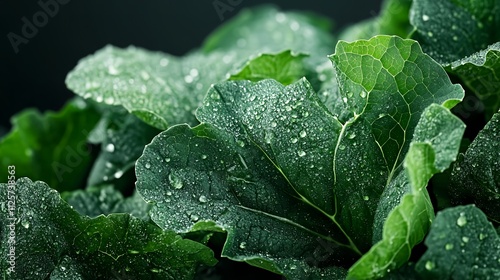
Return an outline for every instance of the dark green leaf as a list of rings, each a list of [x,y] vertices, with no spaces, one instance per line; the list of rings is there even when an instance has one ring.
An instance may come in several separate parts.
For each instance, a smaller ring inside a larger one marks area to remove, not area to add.
[[[92,218],[102,215],[106,215],[114,213],[128,213],[135,217],[145,220],[149,220],[148,212],[150,208],[150,205],[146,203],[138,193],[134,193],[132,197],[126,198],[111,185],[106,186],[89,188],[85,190],[79,190],[62,194],[62,198],[78,212],[82,215],[88,216]]]
[[[454,198],[455,204],[460,204],[465,201],[469,201],[474,203],[485,212],[488,217],[500,223],[500,113],[496,113],[493,117],[468,148],[464,155],[460,157],[458,161],[454,166],[451,178],[450,191]]]
[[[87,136],[99,119],[99,115],[94,108],[90,106],[80,99],[71,100],[60,112],[49,112],[43,115],[34,109],[29,109],[12,118],[13,127],[11,132],[0,140],[0,170],[7,170],[7,166],[15,166],[15,174],[17,178],[25,176],[35,180],[43,180],[49,182],[52,187],[60,191],[71,190],[82,187],[85,183],[85,177],[92,159],[86,140]],[[4,183],[7,178],[1,178]]]
[[[463,280],[474,279],[500,279],[500,239],[492,225],[488,221],[485,215],[477,208],[472,205],[445,209],[438,213],[425,242],[428,248],[426,252],[418,262],[416,268],[423,279],[459,279]]]
[[[0,193],[1,210],[0,215],[1,250],[0,269],[4,277],[11,279],[69,279],[191,279],[200,264],[212,265],[216,262],[210,249],[196,242],[182,239],[173,232],[163,231],[154,225],[126,214],[114,214],[107,216],[99,216],[93,219],[81,216],[59,197],[58,193],[42,182],[33,182],[26,178],[21,178],[12,188],[3,183],[0,187],[5,191]],[[11,265],[8,261],[8,252],[15,249],[15,272],[7,272]]]
[[[415,28],[414,38],[420,42],[424,51],[439,62],[446,65],[487,48],[487,46],[500,40],[500,2],[497,0],[443,0],[439,1],[429,0],[413,0],[413,4],[411,8],[410,21]]]
[[[339,35],[339,39],[348,41],[352,41],[360,39],[368,39],[376,35],[397,35],[401,37],[407,37],[411,30],[411,26],[409,22],[409,13],[412,0],[386,0],[382,3],[381,14],[374,18],[366,20],[348,27]]]

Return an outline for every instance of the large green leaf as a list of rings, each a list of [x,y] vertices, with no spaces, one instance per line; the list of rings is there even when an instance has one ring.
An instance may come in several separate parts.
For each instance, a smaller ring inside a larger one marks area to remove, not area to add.
[[[401,37],[407,37],[411,30],[411,26],[409,20],[409,13],[412,0],[385,0],[382,4],[381,12],[378,16],[347,27],[347,28],[340,33],[339,39],[348,41],[352,41],[360,39],[368,39],[376,35],[397,35]]]
[[[1,252],[0,269],[4,278],[16,279],[122,279],[129,277],[136,279],[192,279],[197,267],[202,264],[212,265],[216,262],[210,249],[198,243],[188,240],[184,240],[171,231],[164,231],[152,224],[133,217],[128,214],[114,214],[107,216],[99,216],[93,219],[81,216],[59,197],[58,193],[42,182],[33,182],[26,178],[21,178],[13,185],[2,184],[0,196],[1,209],[0,218]],[[15,256],[15,260],[10,264],[9,253]],[[14,266],[14,273],[10,268]]]
[[[423,50],[443,65],[448,67],[450,72],[458,76],[479,98],[486,106],[486,116],[488,120],[500,107],[500,69],[498,64],[500,33],[500,1],[496,0],[445,0],[441,1],[427,0],[414,0],[411,10],[411,23],[415,28],[414,38],[422,44]]]
[[[438,103],[450,108],[463,97],[463,91],[459,85],[452,85],[444,70],[423,52],[415,41],[387,36],[379,36],[370,40],[351,43],[340,42],[332,59],[337,71],[341,96],[352,115],[345,123],[329,112],[305,78],[286,87],[272,79],[255,83],[244,81],[230,81],[212,86],[197,116],[203,124],[192,129],[185,126],[174,127],[156,137],[146,149],[136,165],[137,189],[146,200],[155,204],[150,213],[152,220],[162,227],[184,232],[216,228],[226,230],[229,234],[222,254],[233,259],[244,261],[282,274],[293,279],[301,279],[322,267],[321,274],[341,263],[341,253],[344,265],[352,263],[352,254],[362,254],[382,238],[382,226],[386,218],[402,199],[413,201],[413,206],[403,202],[398,212],[417,218],[407,229],[403,246],[412,247],[429,227],[412,209],[424,209],[432,214],[424,188],[434,169],[420,176],[414,175],[415,169],[434,163],[440,171],[456,156],[463,125]],[[417,151],[433,149],[435,158],[405,168],[402,163],[410,148],[410,142]],[[384,260],[394,257],[398,266],[410,256],[408,250],[400,254],[390,248],[384,252]],[[424,195],[404,196],[413,187]],[[318,247],[318,240],[327,245]]]
[[[219,42],[221,31],[217,32],[209,38],[203,52],[193,52],[183,57],[176,57],[158,52],[152,52],[134,47],[123,49],[109,46],[88,57],[81,60],[76,68],[68,74],[66,81],[69,88],[85,98],[91,98],[100,103],[120,105],[149,124],[160,129],[166,129],[169,125],[182,123],[195,124],[194,110],[199,106],[210,85],[226,79],[229,73],[234,73],[249,57],[265,52],[277,53],[288,49],[298,52],[309,52],[322,55],[321,59],[326,62],[326,55],[330,53],[334,43],[333,39],[327,32],[311,23],[311,19],[302,15],[293,13],[284,13],[270,7],[263,7],[244,12],[225,27],[231,30],[231,37],[222,37],[224,42]],[[252,14],[251,24],[247,24],[249,14]],[[232,33],[236,30],[242,31],[236,36]],[[263,32],[268,30],[273,32]]]
[[[468,149],[465,154],[460,156],[458,161],[454,166],[451,177],[450,191],[456,204],[460,204],[465,201],[474,203],[485,212],[488,217],[500,223],[500,113],[497,113],[477,136]]]
[[[71,100],[60,112],[49,112],[42,115],[37,110],[29,109],[13,117],[12,121],[13,127],[11,132],[0,140],[0,170],[7,170],[7,166],[15,166],[15,177],[28,177],[34,180],[43,180],[49,183],[54,188],[61,191],[76,189],[85,185],[85,177],[89,169],[92,158],[89,147],[87,147],[87,136],[99,119],[99,115],[95,109],[80,99]],[[0,180],[5,182],[6,178]]]
[[[500,239],[491,223],[489,223],[483,212],[472,205],[445,209],[438,213],[425,242],[428,249],[417,264],[416,268],[423,279],[461,279],[465,280],[480,279],[500,279]]]

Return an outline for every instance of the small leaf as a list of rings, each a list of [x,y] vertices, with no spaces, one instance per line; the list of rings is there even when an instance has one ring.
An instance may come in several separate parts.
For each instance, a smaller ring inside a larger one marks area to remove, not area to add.
[[[256,82],[265,79],[271,78],[276,80],[285,85],[288,85],[296,81],[300,78],[305,76],[306,72],[302,60],[308,55],[300,54],[294,54],[290,51],[285,51],[278,54],[261,54],[257,57],[252,59],[246,63],[244,67],[236,74],[231,75],[230,80],[248,80]]]
[[[467,206],[460,206],[446,209],[438,213],[425,242],[428,249],[418,262],[415,268],[423,279],[498,279],[500,275],[500,238],[491,224],[480,210],[472,205]]]

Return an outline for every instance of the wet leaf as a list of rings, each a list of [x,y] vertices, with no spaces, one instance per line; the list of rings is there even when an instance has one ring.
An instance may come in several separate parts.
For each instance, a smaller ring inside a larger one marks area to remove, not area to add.
[[[500,221],[500,113],[497,113],[477,136],[464,154],[460,156],[458,161],[454,165],[451,178],[450,190],[456,204],[465,201],[471,202],[484,211],[489,218],[498,222]]]
[[[461,206],[446,209],[438,213],[425,243],[428,249],[416,265],[416,269],[423,279],[498,279],[500,276],[500,238],[497,234],[493,226],[488,221],[484,213],[473,205]]]
[[[178,232],[217,229],[228,231],[228,237],[223,252],[224,256],[249,263],[284,275],[290,279],[301,279],[305,275],[344,275],[339,266],[349,264],[382,238],[382,225],[391,211],[410,215],[415,223],[408,226],[401,224],[397,215],[387,226],[407,233],[411,238],[397,241],[410,248],[422,238],[428,228],[432,210],[424,187],[432,174],[447,167],[457,154],[464,125],[447,110],[464,96],[460,86],[451,84],[444,70],[423,52],[415,41],[387,36],[378,36],[370,40],[351,43],[340,42],[333,57],[342,99],[352,114],[343,123],[326,108],[308,81],[303,79],[286,87],[271,79],[255,83],[248,81],[230,81],[213,85],[196,115],[203,124],[191,129],[186,126],[176,126],[158,135],[146,149],[136,165],[137,188],[145,200],[154,204],[150,213],[152,220],[163,228],[171,228]],[[389,259],[395,259],[395,268],[408,260],[409,254],[389,247],[373,269],[384,267]],[[420,163],[416,154],[432,152],[434,157],[425,157]],[[415,170],[422,167],[430,168],[419,176]],[[424,214],[415,213],[414,209],[425,209]]]
[[[98,279],[132,278],[137,279],[192,279],[198,265],[215,265],[212,251],[203,245],[189,240],[184,240],[171,231],[164,231],[152,224],[133,217],[128,214],[115,214],[90,218],[81,216],[60,198],[59,194],[43,182],[33,182],[26,178],[20,178],[13,189],[2,183],[1,188],[12,192],[0,192],[0,201],[2,205],[0,216],[2,240],[0,266],[3,276],[9,279]],[[8,261],[8,252],[15,250],[15,273],[7,271],[12,266]],[[9,198],[15,195],[15,199]]]

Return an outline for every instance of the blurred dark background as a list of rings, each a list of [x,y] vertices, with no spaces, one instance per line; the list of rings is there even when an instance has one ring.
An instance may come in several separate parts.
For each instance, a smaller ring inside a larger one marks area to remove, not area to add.
[[[74,95],[64,85],[65,75],[75,67],[79,59],[92,53],[108,44],[124,47],[134,45],[153,50],[157,50],[176,55],[182,55],[188,51],[199,46],[210,32],[234,16],[244,8],[266,3],[271,3],[285,10],[304,10],[316,12],[333,20],[337,31],[347,25],[373,16],[378,13],[381,0],[323,1],[295,1],[205,0],[168,1],[156,0],[141,1],[123,0],[100,1],[96,0],[41,0],[37,1],[19,0],[0,0],[0,106],[0,136],[10,128],[10,117],[26,107],[37,107],[40,111],[51,110],[59,110],[65,102]],[[35,17],[41,27],[36,30],[27,30],[32,38],[21,39],[15,35],[22,36],[26,18],[32,24]],[[218,2],[232,6],[233,10],[220,14],[213,6]],[[42,4],[49,5],[52,14],[44,18]],[[13,39],[17,45],[17,53],[11,43]]]

